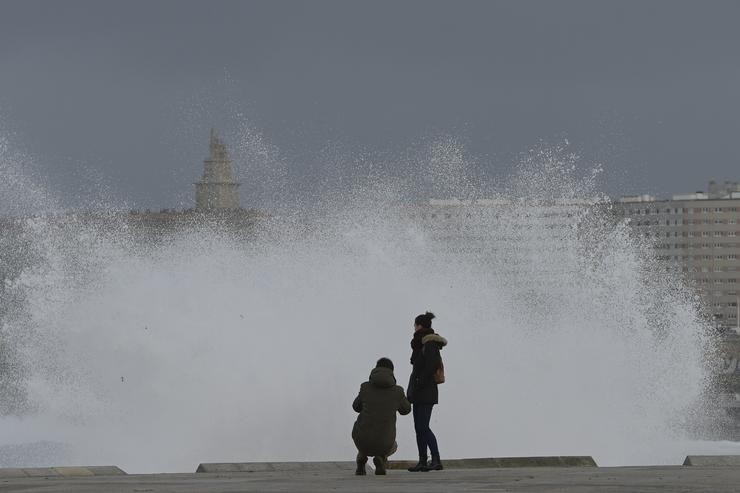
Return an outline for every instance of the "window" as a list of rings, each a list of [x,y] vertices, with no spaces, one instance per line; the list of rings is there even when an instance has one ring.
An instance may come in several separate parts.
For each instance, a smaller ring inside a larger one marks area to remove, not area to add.
[[[720,267],[715,266],[714,268],[714,272],[722,272],[722,268]]]
[[[731,284],[735,284],[737,281],[736,279],[732,278],[728,279],[727,278],[727,282]]]
[[[722,232],[717,232],[719,231],[713,233],[714,238],[715,237],[719,237],[723,236]]]
[[[711,256],[709,255],[704,255],[703,257],[702,255],[702,260],[711,260]]]
[[[729,221],[728,219],[728,224],[736,224],[736,219],[730,219]]]
[[[719,224],[723,224],[725,223],[721,220],[718,219],[714,221],[715,226],[716,225]]]
[[[710,235],[710,233],[708,232],[702,232],[702,237],[709,237]]]
[[[706,207],[702,208],[701,212],[704,213],[708,213],[710,208],[709,208]]]
[[[734,231],[732,231],[728,233],[728,237],[736,237],[736,232]]]
[[[715,260],[724,260],[725,257],[722,255],[717,255],[716,257],[715,255]]]
[[[723,212],[723,208],[719,207],[715,207],[714,212],[718,213],[722,213]]]
[[[736,260],[737,257],[736,254],[729,254],[728,256],[727,254],[727,259],[730,260]]]

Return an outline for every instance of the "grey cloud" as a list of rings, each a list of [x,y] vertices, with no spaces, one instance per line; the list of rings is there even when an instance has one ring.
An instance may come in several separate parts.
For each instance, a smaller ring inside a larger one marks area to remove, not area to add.
[[[739,30],[740,6],[737,2],[626,1],[378,2],[317,1],[311,2],[74,1],[52,2],[6,0],[0,6],[0,116],[63,189],[76,190],[79,172],[93,167],[112,184],[118,199],[142,207],[167,207],[187,198],[205,152],[207,130],[213,124],[234,135],[243,118],[280,151],[284,166],[304,179],[319,169],[327,148],[337,143],[355,153],[399,153],[420,139],[447,133],[461,139],[492,175],[505,173],[516,155],[540,141],[568,138],[587,160],[604,160],[609,193],[651,192],[660,194],[701,188],[707,179],[737,179],[740,102]]]

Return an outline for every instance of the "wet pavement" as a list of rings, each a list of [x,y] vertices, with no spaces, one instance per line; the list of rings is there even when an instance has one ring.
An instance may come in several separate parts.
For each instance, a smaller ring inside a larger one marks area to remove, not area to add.
[[[0,492],[154,492],[277,492],[300,491],[374,492],[401,491],[405,493],[460,492],[627,492],[740,492],[740,468],[728,466],[714,467],[679,466],[653,466],[646,467],[597,468],[593,467],[462,469],[417,473],[395,470],[389,471],[387,476],[375,476],[370,468],[364,477],[353,476],[353,469],[275,472],[160,474],[115,476],[30,478],[0,478]]]

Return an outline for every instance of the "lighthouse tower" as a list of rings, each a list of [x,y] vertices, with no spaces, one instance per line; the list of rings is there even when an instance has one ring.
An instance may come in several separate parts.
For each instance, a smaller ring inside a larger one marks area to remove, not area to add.
[[[232,210],[240,208],[238,188],[241,184],[233,178],[231,160],[223,142],[211,129],[209,146],[210,154],[204,162],[204,171],[201,180],[195,183],[196,191],[196,210]]]

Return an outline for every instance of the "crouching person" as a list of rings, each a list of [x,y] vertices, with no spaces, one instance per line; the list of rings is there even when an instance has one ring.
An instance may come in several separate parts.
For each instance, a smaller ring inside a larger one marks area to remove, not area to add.
[[[407,399],[403,389],[397,385],[393,372],[393,362],[387,358],[381,358],[376,362],[376,367],[372,370],[368,381],[361,384],[359,394],[353,402],[353,409],[359,414],[353,428],[352,437],[358,450],[356,475],[366,475],[365,464],[371,455],[375,466],[375,474],[382,475],[386,474],[386,464],[388,456],[396,451],[396,412],[405,415],[410,413],[411,405]]]

